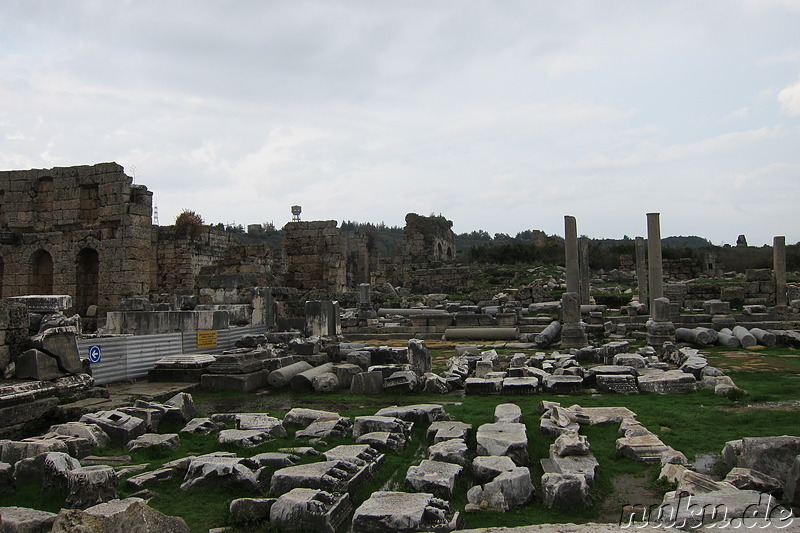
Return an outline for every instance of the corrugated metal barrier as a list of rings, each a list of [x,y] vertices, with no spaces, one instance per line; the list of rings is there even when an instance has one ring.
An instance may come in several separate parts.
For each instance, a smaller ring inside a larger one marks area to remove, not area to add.
[[[217,344],[212,347],[198,348],[198,332],[173,333],[156,335],[103,337],[78,340],[80,357],[89,359],[96,384],[103,384],[145,377],[156,361],[170,355],[205,353],[217,354],[234,347],[236,341],[245,335],[261,333],[263,328],[259,326],[250,326],[216,331]]]

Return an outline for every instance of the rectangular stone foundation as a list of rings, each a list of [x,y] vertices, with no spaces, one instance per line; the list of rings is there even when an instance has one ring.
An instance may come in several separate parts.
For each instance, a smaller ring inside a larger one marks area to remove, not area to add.
[[[265,370],[260,371],[243,374],[204,374],[201,376],[200,383],[201,388],[207,390],[226,390],[242,392],[248,392],[267,387],[267,377],[269,372]]]

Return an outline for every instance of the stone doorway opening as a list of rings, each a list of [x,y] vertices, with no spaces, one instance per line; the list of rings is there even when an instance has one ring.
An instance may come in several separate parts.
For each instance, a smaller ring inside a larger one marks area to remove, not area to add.
[[[75,309],[78,314],[85,317],[89,306],[98,304],[99,288],[99,256],[97,251],[91,248],[84,248],[78,254],[76,261],[76,282]]]
[[[38,250],[31,256],[31,266],[29,282],[29,294],[36,295],[48,295],[53,294],[53,262],[51,254],[45,250]]]

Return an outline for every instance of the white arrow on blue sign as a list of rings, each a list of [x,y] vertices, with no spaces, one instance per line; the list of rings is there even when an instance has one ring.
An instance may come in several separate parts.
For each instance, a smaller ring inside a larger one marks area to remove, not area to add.
[[[101,345],[94,345],[89,347],[88,351],[90,363],[99,363],[101,360]]]

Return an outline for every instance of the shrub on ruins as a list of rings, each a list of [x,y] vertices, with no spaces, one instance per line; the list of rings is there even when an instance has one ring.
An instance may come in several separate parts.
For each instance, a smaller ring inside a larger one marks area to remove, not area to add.
[[[192,210],[184,209],[177,217],[175,222],[176,234],[180,237],[187,237],[192,240],[196,239],[202,234],[204,221],[199,214]]]

